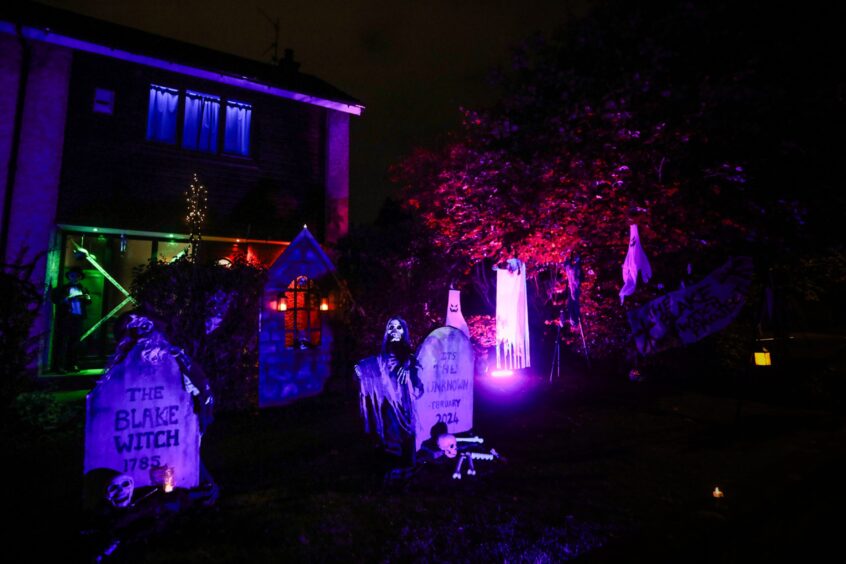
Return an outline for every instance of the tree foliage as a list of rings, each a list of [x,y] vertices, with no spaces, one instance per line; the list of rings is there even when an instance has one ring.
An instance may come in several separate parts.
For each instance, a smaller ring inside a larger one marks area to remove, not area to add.
[[[265,279],[265,270],[249,262],[244,255],[235,257],[230,267],[194,264],[186,257],[171,263],[155,260],[137,271],[131,291],[138,302],[141,311],[163,322],[166,334],[171,343],[184,349],[192,360],[199,363],[209,380],[215,399],[215,405],[225,409],[244,408],[256,404],[258,364],[258,317],[260,297]],[[214,326],[213,318],[220,320],[219,326]]]
[[[347,303],[340,309],[347,312],[346,323],[353,328],[351,335],[354,341],[351,345],[354,355],[359,358],[375,354],[379,350],[389,316],[400,316],[408,322],[412,342],[416,347],[431,330],[443,324],[450,282],[457,275],[450,270],[451,265],[438,250],[430,245],[424,228],[416,218],[389,199],[373,225],[355,227],[338,246],[337,265],[340,277],[345,281]]]
[[[628,300],[626,309],[677,286],[691,262],[698,278],[733,253],[749,252],[760,246],[783,247],[806,219],[794,183],[777,181],[793,169],[773,154],[775,140],[798,139],[799,130],[777,131],[783,111],[793,107],[792,90],[775,61],[789,49],[753,29],[755,11],[692,3],[661,2],[647,8],[612,1],[551,39],[533,38],[514,53],[513,70],[497,79],[503,93],[499,103],[485,110],[464,109],[460,128],[450,134],[439,148],[417,150],[392,169],[409,208],[422,217],[438,250],[466,267],[494,263],[513,255],[523,260],[537,285],[539,298],[555,306],[566,289],[562,263],[574,254],[582,257],[585,273],[581,306],[592,351],[618,350],[629,336],[617,293],[622,283],[619,269],[627,250],[628,226],[636,223],[657,279]]]
[[[23,263],[19,260],[0,268],[0,358],[4,359],[0,365],[0,405],[6,407],[21,392],[34,385],[34,375],[29,372],[36,353],[38,336],[31,333],[42,300],[38,290],[31,280],[35,262]]]

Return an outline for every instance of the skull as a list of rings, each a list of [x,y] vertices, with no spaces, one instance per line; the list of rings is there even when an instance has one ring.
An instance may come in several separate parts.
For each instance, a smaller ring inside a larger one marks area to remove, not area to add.
[[[439,436],[437,442],[438,446],[448,458],[455,458],[457,455],[457,442],[455,436],[450,434],[444,434]]]
[[[404,330],[401,323],[399,319],[390,319],[387,326],[386,331],[387,340],[390,342],[399,342],[403,340]]]
[[[106,489],[106,500],[113,506],[117,508],[124,508],[130,505],[134,489],[134,479],[127,475],[118,475],[113,478]]]

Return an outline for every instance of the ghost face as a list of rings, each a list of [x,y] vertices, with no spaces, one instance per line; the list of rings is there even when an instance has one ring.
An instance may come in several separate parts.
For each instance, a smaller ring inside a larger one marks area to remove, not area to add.
[[[388,342],[399,342],[403,340],[404,332],[401,322],[397,319],[391,319],[388,323],[386,329],[386,336]]]
[[[443,451],[445,456],[449,458],[455,458],[457,455],[457,442],[455,436],[448,434],[444,434],[438,437],[438,447]]]
[[[108,503],[117,508],[124,508],[130,505],[134,489],[134,479],[127,475],[118,475],[112,479],[106,489],[106,499]]]

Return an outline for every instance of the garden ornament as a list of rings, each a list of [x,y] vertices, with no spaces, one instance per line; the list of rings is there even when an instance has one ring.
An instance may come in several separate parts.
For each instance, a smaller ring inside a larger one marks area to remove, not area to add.
[[[458,454],[458,450],[456,438],[454,435],[448,434],[443,434],[438,437],[438,446],[447,458],[455,458]]]
[[[123,474],[114,477],[106,488],[105,494],[107,503],[116,508],[125,508],[129,506],[131,502],[134,490],[134,479],[130,476]]]

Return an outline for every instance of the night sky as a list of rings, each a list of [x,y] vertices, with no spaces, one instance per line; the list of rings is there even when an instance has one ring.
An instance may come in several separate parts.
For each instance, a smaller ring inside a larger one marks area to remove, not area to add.
[[[274,31],[267,17],[280,20],[279,57],[285,48],[293,48],[302,72],[315,75],[363,101],[367,108],[361,117],[352,119],[351,162],[351,220],[354,224],[372,221],[391,190],[386,168],[415,146],[429,144],[460,121],[459,106],[478,107],[496,99],[487,79],[492,68],[509,66],[510,49],[537,31],[546,35],[569,20],[584,14],[588,2],[556,0],[431,0],[424,2],[364,0],[317,0],[293,2],[261,0],[243,2],[196,0],[44,0],[45,4],[240,56],[270,62]]]

